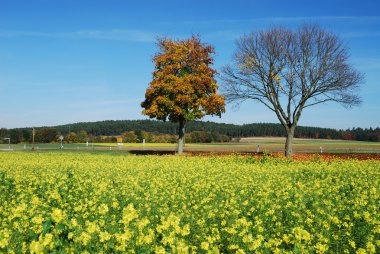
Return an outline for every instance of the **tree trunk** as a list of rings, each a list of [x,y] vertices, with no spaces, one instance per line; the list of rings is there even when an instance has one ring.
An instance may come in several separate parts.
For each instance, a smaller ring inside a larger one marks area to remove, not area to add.
[[[293,153],[292,149],[292,145],[294,136],[294,132],[295,128],[293,127],[291,127],[291,128],[287,130],[287,136],[285,144],[285,156],[289,158],[291,158]]]
[[[178,147],[177,152],[178,154],[182,154],[183,152],[184,141],[185,135],[185,122],[182,118],[179,122],[179,132]]]

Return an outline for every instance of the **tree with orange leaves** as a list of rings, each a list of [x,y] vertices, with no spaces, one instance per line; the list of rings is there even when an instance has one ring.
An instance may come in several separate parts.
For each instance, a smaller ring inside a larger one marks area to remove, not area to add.
[[[198,37],[192,36],[191,39],[184,40],[158,39],[159,52],[152,58],[155,65],[155,69],[153,73],[153,77],[145,94],[145,101],[140,104],[145,109],[141,112],[151,118],[165,121],[168,120],[179,123],[179,131],[178,148],[177,153],[181,154],[183,150],[186,123],[190,121],[203,118],[206,115],[216,115],[220,117],[225,111],[225,98],[217,93],[218,86],[214,77],[217,73],[214,69],[210,67],[213,63],[213,59],[211,55],[215,53],[212,46],[202,43]]]

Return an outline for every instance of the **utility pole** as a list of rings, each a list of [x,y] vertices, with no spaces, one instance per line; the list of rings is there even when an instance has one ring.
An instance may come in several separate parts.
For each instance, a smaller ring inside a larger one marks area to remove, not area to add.
[[[32,134],[32,151],[34,151],[35,150],[34,145],[35,134],[35,130],[33,127]]]

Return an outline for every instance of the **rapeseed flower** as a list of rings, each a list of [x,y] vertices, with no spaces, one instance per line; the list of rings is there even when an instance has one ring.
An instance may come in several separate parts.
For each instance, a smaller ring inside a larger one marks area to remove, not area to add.
[[[108,206],[106,205],[108,204],[101,204],[99,207],[99,213],[103,215],[105,215],[109,210]]]
[[[47,153],[14,153],[0,153],[0,198],[2,202],[0,209],[0,253],[86,252],[107,253],[114,252],[131,253],[143,250],[150,253],[219,253],[223,252],[240,253],[287,253],[296,250],[301,253],[329,253],[338,249],[344,252],[377,253],[380,247],[378,236],[380,232],[380,215],[377,202],[380,198],[380,176],[378,172],[380,163],[376,161],[337,160],[328,162],[298,162],[273,158],[257,163],[243,156],[208,157],[144,156],[110,156],[89,154]],[[358,242],[358,231],[365,242]]]
[[[51,216],[54,222],[59,223],[63,220],[65,216],[64,212],[60,209],[58,208],[54,208],[51,214]]]
[[[2,229],[1,231],[0,229],[0,248],[3,248],[7,246],[9,242],[11,235],[12,232],[10,230],[6,229]]]

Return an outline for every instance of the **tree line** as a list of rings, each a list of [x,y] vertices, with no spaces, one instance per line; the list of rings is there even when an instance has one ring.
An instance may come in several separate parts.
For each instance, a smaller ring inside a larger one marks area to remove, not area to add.
[[[146,142],[156,142],[173,143],[177,142],[178,136],[178,124],[170,122],[166,122],[151,120],[107,120],[109,121],[90,122],[86,122],[55,126],[51,127],[43,127],[35,128],[35,143],[44,143],[57,142],[60,135],[64,135],[64,141],[73,143],[89,141],[96,142],[116,142],[116,137],[122,137],[124,142],[141,142],[145,139]],[[226,142],[237,140],[244,137],[261,136],[286,137],[286,132],[281,124],[269,123],[257,123],[238,125],[234,124],[218,123],[207,121],[193,121],[188,123],[185,136],[186,142],[193,143]],[[335,139],[380,142],[380,128],[355,128],[344,130],[340,130],[329,128],[310,127],[300,126],[295,130],[295,137],[300,138],[329,139]],[[8,129],[2,128],[0,131],[0,142],[5,143],[9,142],[3,138],[11,138],[11,143],[32,142],[32,128],[22,128]]]

